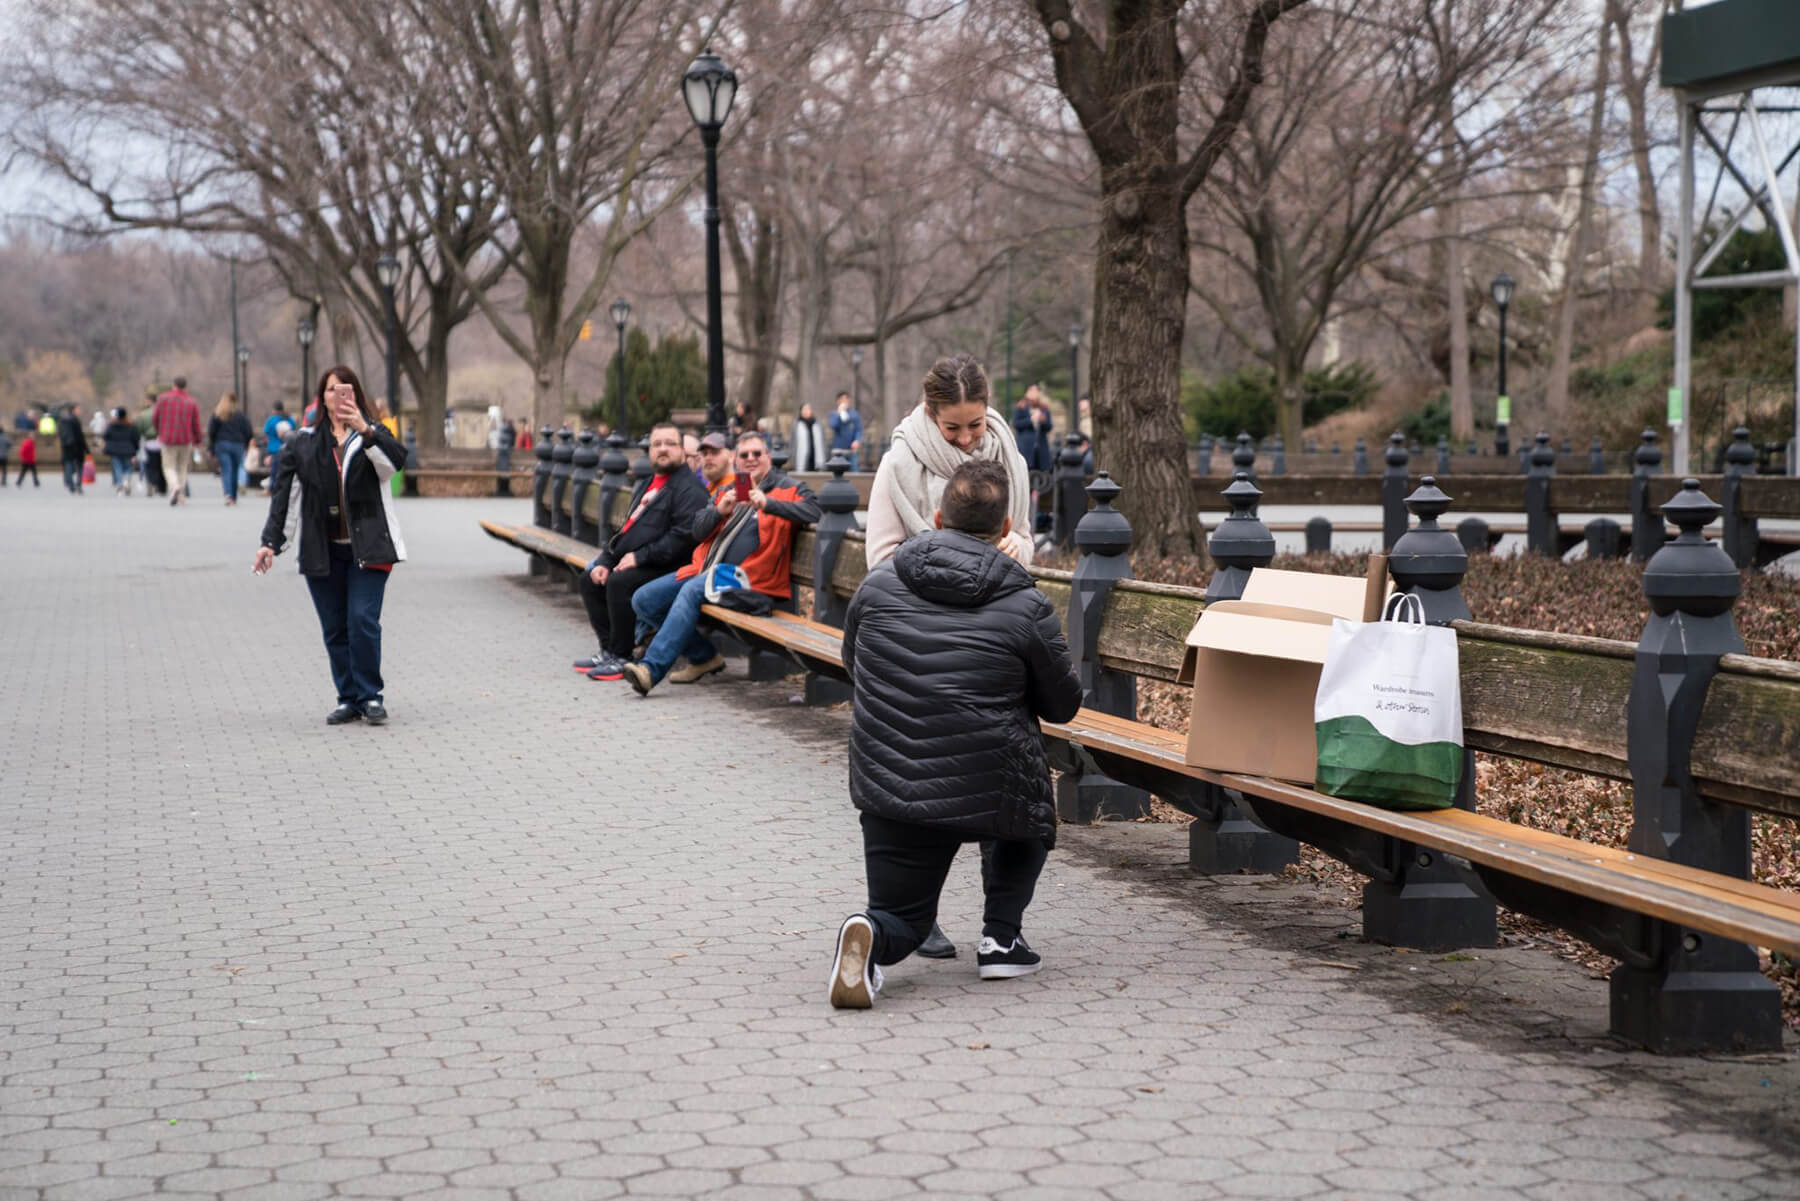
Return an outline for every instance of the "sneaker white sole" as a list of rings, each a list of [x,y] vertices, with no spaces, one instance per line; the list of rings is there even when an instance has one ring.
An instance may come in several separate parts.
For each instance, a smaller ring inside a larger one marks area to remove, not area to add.
[[[980,966],[978,970],[980,979],[1007,979],[1025,976],[1041,970],[1042,962],[1031,964],[993,964]]]
[[[866,916],[858,914],[847,918],[840,930],[830,983],[829,998],[832,1007],[842,1009],[867,1009],[872,1007],[873,995],[869,985],[869,960],[872,950],[873,928]]]

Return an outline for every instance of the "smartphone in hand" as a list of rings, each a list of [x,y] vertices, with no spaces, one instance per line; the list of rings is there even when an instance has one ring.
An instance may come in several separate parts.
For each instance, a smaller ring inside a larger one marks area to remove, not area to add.
[[[752,481],[749,475],[739,472],[735,477],[735,499],[738,504],[745,504],[749,501],[752,488]]]

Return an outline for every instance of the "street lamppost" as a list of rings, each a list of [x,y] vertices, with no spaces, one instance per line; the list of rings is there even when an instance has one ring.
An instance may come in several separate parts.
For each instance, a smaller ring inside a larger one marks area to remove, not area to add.
[[[1079,351],[1083,328],[1078,320],[1071,324],[1068,334],[1071,379],[1070,383],[1068,432],[1075,432],[1078,427],[1078,416],[1079,376],[1078,371]]]
[[[616,417],[615,432],[629,440],[626,392],[625,344],[625,329],[632,307],[627,300],[621,298],[614,301],[610,307],[610,314],[616,327],[618,336],[618,359]]]
[[[706,235],[708,359],[708,432],[725,432],[721,272],[717,167],[717,149],[722,128],[734,101],[737,88],[736,74],[708,49],[693,61],[683,77],[682,94],[689,112],[700,131],[705,151],[705,201],[704,220]]]
[[[385,332],[386,401],[389,415],[398,421],[400,409],[398,397],[398,369],[396,347],[397,330],[396,289],[402,267],[396,255],[390,250],[378,260],[376,266],[377,278],[384,294]]]
[[[852,348],[851,356],[853,368],[853,387],[852,391],[853,409],[860,414],[860,369],[864,355],[861,346]]]
[[[1506,332],[1507,313],[1517,285],[1509,274],[1502,272],[1494,277],[1490,286],[1490,293],[1498,309],[1499,325],[1495,451],[1499,457],[1509,453],[1508,429],[1511,405],[1507,387],[1506,372],[1507,343]]]
[[[250,393],[249,364],[251,353],[250,349],[247,345],[239,344],[236,350],[236,356],[240,368],[242,380],[240,400],[247,417],[250,410]]]
[[[297,324],[296,337],[302,351],[302,387],[300,391],[302,413],[306,404],[306,398],[311,388],[311,350],[316,334],[316,323],[309,317],[302,317]]]

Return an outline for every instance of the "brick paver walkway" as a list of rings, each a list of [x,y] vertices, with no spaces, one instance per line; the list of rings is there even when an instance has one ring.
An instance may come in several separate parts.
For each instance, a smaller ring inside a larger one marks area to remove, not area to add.
[[[844,715],[791,706],[792,687],[725,678],[640,699],[567,670],[587,643],[577,605],[522,573],[522,558],[476,531],[478,516],[524,517],[523,502],[414,501],[401,506],[413,560],[395,575],[387,609],[390,727],[327,729],[331,692],[310,604],[287,556],[267,580],[248,573],[261,508],[221,509],[209,480],[187,511],[96,490],[76,502],[47,481],[40,492],[0,494],[0,663],[4,664],[0,902],[0,1198],[101,1198],[196,1194],[262,1201],[336,1196],[850,1198],[1627,1198],[1706,1201],[1800,1196],[1800,1076],[1792,1057],[1694,1064],[1625,1053],[1602,1038],[1604,984],[1530,949],[1451,957],[1396,954],[1349,938],[1355,916],[1312,900],[1298,882],[1193,880],[1179,829],[1147,826],[1066,831],[1028,923],[1048,970],[1022,982],[978,983],[969,957],[979,921],[973,865],[958,867],[943,921],[965,959],[900,965],[875,1012],[837,1015],[822,1000],[832,932],[860,898],[859,837],[844,795]]]

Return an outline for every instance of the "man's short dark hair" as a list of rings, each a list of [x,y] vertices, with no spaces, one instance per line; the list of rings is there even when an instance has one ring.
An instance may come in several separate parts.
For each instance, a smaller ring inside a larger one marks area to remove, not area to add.
[[[185,390],[188,382],[184,376],[176,376],[173,380],[174,388],[178,390]]]
[[[285,412],[284,402],[278,399],[272,403],[272,412],[277,413],[281,413]]]
[[[651,435],[660,430],[667,429],[675,432],[679,439],[681,435],[681,431],[679,426],[672,422],[659,422],[652,426],[650,432]]]
[[[1005,467],[999,462],[983,460],[965,463],[954,472],[946,486],[940,505],[943,527],[991,540],[1000,535],[1009,514],[1009,482]]]
[[[834,403],[839,400],[849,399],[851,395],[849,391],[840,391],[834,398]]]

